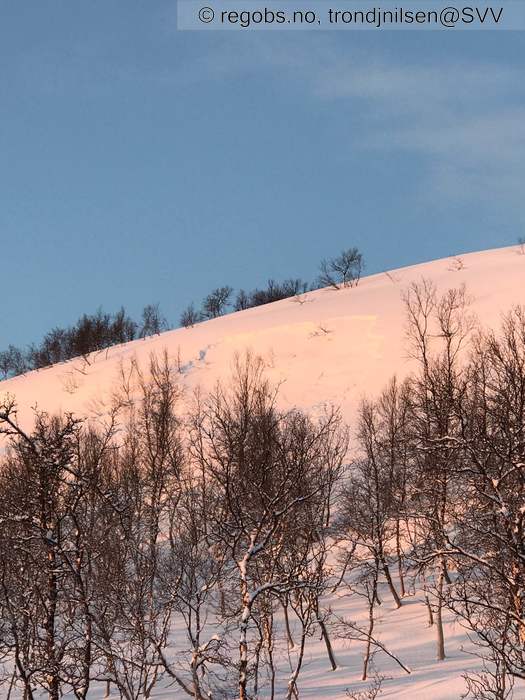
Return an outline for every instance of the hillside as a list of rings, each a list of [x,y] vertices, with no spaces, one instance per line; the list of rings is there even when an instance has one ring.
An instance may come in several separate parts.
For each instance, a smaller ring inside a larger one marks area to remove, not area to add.
[[[179,369],[181,381],[189,394],[195,387],[209,388],[216,380],[226,377],[234,354],[249,349],[264,357],[269,378],[280,385],[280,399],[283,405],[313,410],[326,402],[341,406],[345,418],[352,427],[355,410],[363,396],[377,394],[393,374],[404,376],[412,367],[406,351],[403,293],[412,282],[429,279],[442,291],[464,284],[472,300],[472,309],[484,326],[498,326],[502,314],[516,304],[525,304],[525,257],[514,247],[463,255],[408,267],[363,278],[358,287],[339,290],[325,289],[305,294],[299,299],[290,299],[228,315],[187,329],[179,329],[11,379],[0,383],[0,399],[7,394],[15,397],[19,410],[19,422],[24,426],[31,423],[32,406],[49,412],[70,411],[86,416],[103,410],[110,399],[121,365],[135,359],[145,366],[150,354],[166,352]],[[448,616],[445,628],[447,659],[439,664],[434,659],[434,632],[426,626],[425,610],[420,593],[407,599],[400,610],[393,609],[385,586],[378,635],[413,671],[409,676],[387,657],[378,656],[377,665],[387,677],[381,697],[426,700],[457,700],[465,689],[461,673],[478,663],[461,649],[469,643],[460,625]],[[358,642],[335,644],[339,668],[331,674],[322,643],[316,635],[308,648],[301,684],[301,697],[317,700],[328,698],[342,700],[348,687],[358,690],[362,648]],[[365,616],[358,598],[334,597],[325,603],[338,613],[355,621]],[[154,698],[182,698],[173,687],[154,694]],[[525,698],[525,692],[516,688],[513,698]],[[103,698],[103,689],[92,697]]]
[[[208,387],[227,373],[234,353],[250,348],[265,359],[272,381],[282,382],[280,396],[284,403],[310,409],[323,401],[340,405],[348,421],[362,396],[378,393],[393,374],[404,375],[410,368],[404,337],[405,322],[402,295],[410,283],[425,278],[433,281],[440,291],[465,284],[472,301],[472,308],[484,326],[498,325],[501,315],[512,305],[525,302],[525,256],[519,254],[516,246],[429,262],[363,278],[358,287],[338,290],[324,289],[306,294],[298,301],[289,299],[225,316],[187,329],[183,328],[108,349],[84,359],[80,358],[0,383],[0,395],[8,393],[16,397],[21,423],[30,419],[32,405],[49,412],[65,411],[88,412],[98,403],[108,398],[120,364],[134,358],[144,364],[151,353],[167,351],[172,361],[180,366],[182,382],[190,389],[199,386]]]

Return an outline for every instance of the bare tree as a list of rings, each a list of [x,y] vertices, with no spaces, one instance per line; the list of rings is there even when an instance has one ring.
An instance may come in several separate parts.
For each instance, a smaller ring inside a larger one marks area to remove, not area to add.
[[[183,311],[180,318],[180,325],[186,328],[193,327],[197,323],[202,320],[202,316],[194,307],[193,303],[187,307]]]
[[[225,286],[214,289],[203,301],[202,306],[202,317],[205,319],[212,319],[223,315],[229,305],[233,289],[228,286]]]
[[[210,553],[209,540],[206,534],[209,525],[204,518],[210,507],[209,499],[201,490],[203,484],[196,482],[192,475],[188,473],[181,497],[169,515],[168,544],[162,554],[158,576],[158,583],[165,612],[165,618],[175,618],[181,622],[189,645],[189,652],[170,656],[158,645],[159,656],[166,675],[188,695],[198,700],[209,700],[214,697],[215,688],[220,688],[228,681],[235,683],[230,676],[229,650],[227,640],[228,625],[217,606],[217,594],[221,586],[225,563],[216,548]]]
[[[484,644],[478,637],[470,640],[481,649],[479,653],[474,652],[474,656],[480,656],[482,660],[482,670],[476,673],[470,672],[463,675],[468,690],[461,696],[461,700],[510,700],[513,696],[513,691],[516,679],[508,672],[504,659],[500,653],[493,648]]]
[[[383,683],[385,679],[385,676],[380,675],[375,672],[373,678],[373,680],[367,688],[359,690],[353,690],[347,689],[346,694],[349,700],[375,700],[381,694]]]
[[[411,380],[411,409],[410,422],[417,446],[413,455],[413,464],[417,485],[413,498],[413,505],[418,515],[416,521],[419,528],[419,563],[434,568],[429,582],[434,581],[436,606],[434,619],[436,624],[438,661],[445,657],[444,634],[442,616],[445,587],[451,583],[445,545],[448,530],[454,522],[457,489],[461,488],[454,478],[457,450],[448,438],[458,432],[460,426],[454,408],[456,402],[461,396],[465,385],[464,352],[475,327],[475,320],[469,311],[469,298],[464,287],[449,290],[440,297],[431,283],[424,280],[419,284],[413,284],[405,297],[408,327],[408,338],[412,355],[418,361],[419,371]]]
[[[13,368],[12,363],[11,356],[9,350],[5,351],[0,351],[0,372],[5,380],[9,376]]]
[[[463,394],[456,399],[456,410],[462,430],[444,439],[448,448],[458,450],[457,477],[461,482],[460,506],[457,510],[455,527],[447,532],[446,543],[447,554],[454,560],[458,573],[445,601],[465,622],[485,649],[489,659],[496,659],[508,675],[515,679],[525,680],[525,551],[524,547],[525,513],[523,506],[525,491],[525,310],[517,306],[504,320],[501,333],[487,332],[479,336],[468,369],[468,378]]]
[[[169,324],[162,314],[160,310],[159,304],[150,304],[145,306],[142,312],[142,318],[140,332],[139,334],[141,338],[160,334],[160,333],[169,329]]]
[[[237,359],[232,384],[229,391],[219,384],[211,395],[197,407],[194,417],[191,444],[196,467],[204,480],[215,492],[214,504],[218,505],[207,535],[230,561],[230,582],[237,591],[239,603],[237,618],[240,632],[238,669],[239,699],[246,700],[249,696],[249,664],[257,647],[256,608],[267,595],[279,595],[307,584],[297,577],[295,569],[278,567],[291,541],[297,540],[314,512],[327,514],[327,507],[314,505],[329,500],[342,455],[333,458],[333,452],[340,447],[338,418],[335,413],[316,424],[299,412],[284,413],[277,410],[275,403],[276,393],[264,378],[262,361],[247,355],[244,360]]]
[[[183,459],[180,434],[180,421],[176,414],[176,406],[180,394],[175,373],[165,353],[162,359],[151,356],[147,374],[135,362],[116,396],[117,404],[125,414],[122,442],[116,454],[113,477],[114,499],[121,504],[118,521],[113,524],[119,535],[109,553],[109,559],[100,574],[101,579],[99,587],[102,593],[96,619],[100,649],[105,659],[105,677],[115,684],[126,699],[149,698],[164,666],[160,654],[167,643],[170,616],[159,594],[158,581],[164,542],[162,535],[181,496],[181,473]]]
[[[234,310],[239,311],[245,310],[251,307],[251,301],[250,296],[245,290],[241,289],[237,294],[235,299]]]
[[[89,683],[89,672],[73,679],[69,671],[71,660],[77,655],[79,639],[76,628],[81,610],[75,593],[76,579],[70,565],[69,551],[74,544],[74,516],[80,484],[75,467],[75,446],[80,430],[79,422],[69,415],[63,420],[49,418],[44,414],[36,414],[34,431],[30,434],[23,431],[17,423],[14,403],[8,400],[0,408],[0,433],[12,437],[12,450],[1,472],[1,516],[3,523],[5,545],[2,549],[0,603],[8,621],[10,649],[13,653],[18,677],[27,697],[32,697],[37,687],[43,688],[51,700],[58,700],[64,685],[73,688],[77,697],[85,697]],[[90,643],[87,630],[88,620],[82,615],[82,632],[86,640],[85,652]]]
[[[22,351],[18,348],[10,344],[7,350],[0,352],[0,371],[4,379],[6,378],[24,373],[30,369],[27,359]]]
[[[377,581],[380,571],[384,576],[396,607],[401,607],[401,599],[394,584],[389,564],[394,553],[401,559],[400,526],[404,484],[406,480],[403,425],[398,425],[399,408],[398,404],[397,386],[394,381],[377,404],[365,401],[361,406],[359,421],[359,440],[364,456],[355,462],[346,482],[339,519],[339,526],[346,539],[353,543],[354,548],[361,552],[361,568],[367,573],[365,589],[374,591],[371,600],[372,607],[378,601],[377,590]],[[391,541],[396,543],[395,551],[391,551]]]
[[[320,265],[320,272],[318,282],[320,286],[330,286],[336,289],[347,287],[357,286],[359,282],[362,272],[364,266],[363,257],[357,248],[353,247],[342,251],[339,255],[333,258],[323,260]]]

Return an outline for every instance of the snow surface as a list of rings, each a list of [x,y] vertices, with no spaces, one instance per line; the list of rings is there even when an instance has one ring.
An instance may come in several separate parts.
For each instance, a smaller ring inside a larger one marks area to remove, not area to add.
[[[365,277],[357,287],[339,290],[325,289],[307,293],[298,301],[289,299],[229,315],[185,329],[179,329],[102,351],[89,357],[89,364],[80,358],[0,383],[0,401],[6,393],[16,397],[21,426],[30,427],[33,406],[49,412],[69,411],[91,416],[109,405],[120,367],[135,358],[145,368],[151,353],[167,352],[170,360],[180,368],[180,381],[189,393],[196,387],[209,388],[219,379],[226,379],[235,353],[250,349],[265,359],[269,380],[281,383],[280,400],[283,405],[315,410],[327,402],[339,405],[350,426],[361,398],[376,395],[393,375],[404,376],[411,368],[404,337],[405,319],[402,295],[411,282],[429,279],[442,291],[465,284],[472,301],[472,308],[484,326],[498,327],[502,315],[516,304],[525,304],[525,256],[515,247],[462,255]],[[377,667],[387,677],[381,699],[458,700],[465,688],[461,673],[479,664],[461,648],[469,642],[459,623],[447,617],[445,633],[447,660],[435,662],[434,629],[426,627],[426,612],[419,596],[405,598],[402,608],[396,611],[384,590],[377,636],[413,670],[409,677],[383,654],[377,655]],[[345,699],[345,688],[365,689],[359,678],[363,650],[360,643],[334,643],[340,667],[332,673],[318,634],[307,646],[306,661],[299,681],[302,699]],[[324,603],[350,620],[364,619],[363,603],[355,596],[331,598]],[[153,697],[177,699],[181,697],[175,688],[164,689]],[[514,698],[525,698],[525,686],[515,687]],[[93,698],[102,698],[102,690],[93,692]]]

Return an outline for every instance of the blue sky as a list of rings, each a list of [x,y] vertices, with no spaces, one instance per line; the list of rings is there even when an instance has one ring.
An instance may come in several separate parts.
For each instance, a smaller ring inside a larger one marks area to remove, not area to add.
[[[177,32],[175,2],[124,0],[0,0],[0,235],[2,298],[0,317],[0,345],[30,343],[54,325],[66,324],[100,306],[112,312],[122,304],[135,316],[146,302],[159,302],[168,318],[176,323],[183,307],[216,286],[250,287],[264,284],[269,277],[315,277],[318,260],[354,243],[362,249],[370,272],[477,249],[513,244],[525,231],[524,187],[525,163],[525,32]]]

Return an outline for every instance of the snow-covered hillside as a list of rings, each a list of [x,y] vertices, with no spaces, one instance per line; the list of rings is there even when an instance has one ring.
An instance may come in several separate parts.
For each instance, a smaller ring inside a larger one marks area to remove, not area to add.
[[[405,324],[402,296],[410,283],[425,278],[433,281],[440,291],[465,284],[472,301],[472,308],[484,325],[498,325],[501,315],[512,305],[525,302],[525,255],[520,255],[517,246],[439,260],[365,277],[356,288],[319,290],[302,296],[300,300],[290,299],[232,314],[185,329],[179,329],[112,348],[89,357],[89,363],[82,359],[77,359],[0,383],[0,396],[9,393],[15,396],[19,407],[19,419],[23,423],[30,418],[32,405],[51,412],[69,410],[84,413],[108,398],[117,376],[120,363],[135,358],[143,364],[151,354],[167,351],[174,362],[180,364],[182,381],[190,389],[198,385],[208,387],[228,372],[234,354],[248,348],[265,358],[269,378],[282,383],[280,395],[283,402],[309,409],[322,402],[331,402],[341,406],[345,417],[351,421],[353,409],[364,395],[375,395],[394,373],[402,377],[410,368],[404,336]]]
[[[472,300],[472,309],[484,326],[498,326],[502,314],[516,304],[525,304],[525,256],[515,247],[444,259],[363,278],[358,287],[338,290],[326,289],[205,322],[188,329],[180,329],[106,350],[85,359],[80,358],[0,383],[0,400],[6,393],[16,398],[21,426],[30,425],[33,406],[50,412],[69,411],[85,415],[102,410],[109,401],[122,363],[135,359],[145,367],[150,354],[166,352],[180,370],[181,383],[190,391],[197,386],[208,388],[218,379],[227,377],[234,354],[249,349],[264,358],[270,380],[281,383],[280,401],[312,411],[321,404],[332,403],[340,406],[351,428],[355,410],[362,397],[376,395],[394,373],[401,377],[411,369],[405,345],[405,312],[402,296],[410,284],[423,278],[433,281],[439,290],[465,285]],[[447,660],[435,662],[433,630],[426,627],[425,609],[419,596],[408,597],[399,611],[392,607],[385,592],[378,635],[413,671],[408,675],[385,657],[377,656],[378,667],[387,677],[381,697],[423,700],[457,700],[465,689],[461,673],[478,663],[461,648],[468,641],[460,625],[449,617],[446,622]],[[362,647],[356,642],[335,646],[340,668],[331,673],[322,643],[316,638],[308,648],[303,676],[301,697],[317,700],[324,698],[343,699],[347,688],[358,689]],[[349,619],[358,620],[364,615],[359,600],[336,597],[326,603]],[[165,689],[156,697],[179,698],[175,688]],[[525,698],[519,689],[513,697]]]

